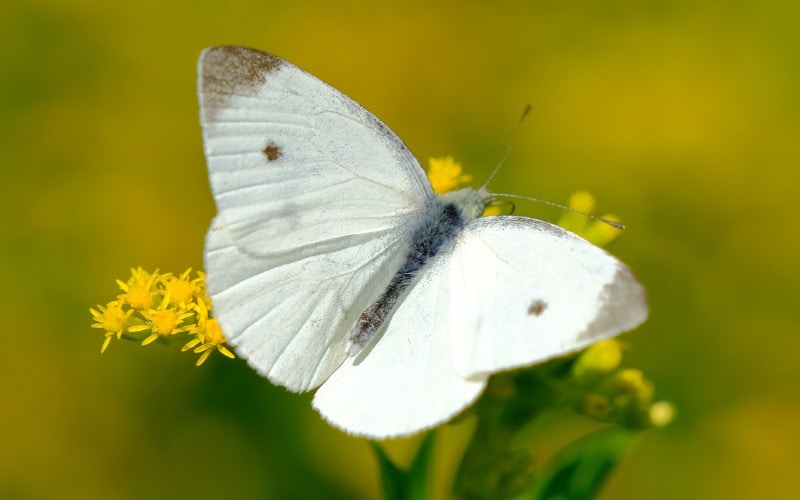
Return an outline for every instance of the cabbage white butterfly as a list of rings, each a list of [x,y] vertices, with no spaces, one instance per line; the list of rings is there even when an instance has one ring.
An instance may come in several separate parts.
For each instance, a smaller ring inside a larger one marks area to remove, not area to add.
[[[536,219],[514,216],[479,217],[492,198],[486,190],[465,189],[437,196],[416,159],[396,135],[368,111],[333,88],[278,57],[251,49],[231,46],[205,49],[198,60],[200,113],[211,186],[218,210],[206,238],[205,259],[208,288],[218,321],[238,354],[270,381],[296,392],[318,389],[312,404],[330,423],[352,434],[381,438],[412,434],[448,420],[476,400],[493,372],[534,364],[581,348],[634,327],[646,318],[648,309],[643,288],[626,266],[609,254],[561,228]]]

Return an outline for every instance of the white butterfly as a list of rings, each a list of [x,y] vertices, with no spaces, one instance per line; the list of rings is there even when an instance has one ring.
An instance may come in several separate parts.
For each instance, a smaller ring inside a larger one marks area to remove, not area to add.
[[[381,438],[412,434],[448,420],[476,400],[491,373],[536,363],[571,352],[637,326],[648,316],[644,290],[627,267],[601,249],[556,226],[535,219],[513,216],[479,217],[492,196],[484,190],[465,189],[436,197],[419,163],[398,137],[372,114],[330,86],[278,57],[248,48],[216,47],[204,50],[199,61],[199,100],[210,181],[218,211],[207,236],[205,254],[208,289],[218,321],[236,352],[272,382],[297,392],[318,388],[312,404],[329,422],[352,434]]]

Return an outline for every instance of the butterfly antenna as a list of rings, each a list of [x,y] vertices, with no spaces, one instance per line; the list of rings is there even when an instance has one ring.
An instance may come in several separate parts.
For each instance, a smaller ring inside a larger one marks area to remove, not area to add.
[[[513,133],[512,138],[503,156],[486,181],[481,187],[481,190],[485,190],[489,183],[504,164],[509,156],[518,135],[518,132],[524,120],[531,110],[531,106],[528,102],[524,108],[517,123]]]
[[[517,195],[512,194],[492,193],[496,197],[505,197],[523,199],[529,201],[540,203],[585,216],[591,219],[610,225],[610,226],[621,230],[625,229],[625,225],[619,222],[610,220],[587,213],[565,205],[537,198]]]
[[[585,216],[590,219],[604,223],[610,226],[622,230],[626,229],[624,224],[593,215],[562,204],[536,198],[510,194],[506,194],[492,193],[492,197],[498,197],[517,198],[540,203]],[[490,182],[504,164],[509,156],[517,137],[522,124],[533,107],[528,103],[524,107],[513,133],[510,143],[503,156],[486,181],[480,188],[484,191]],[[512,213],[514,205],[512,202]]]

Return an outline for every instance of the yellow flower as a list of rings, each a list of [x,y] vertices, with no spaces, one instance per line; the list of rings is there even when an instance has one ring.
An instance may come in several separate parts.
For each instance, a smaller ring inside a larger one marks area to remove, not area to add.
[[[620,396],[624,398],[629,396],[641,400],[648,400],[652,398],[653,390],[653,384],[644,378],[642,371],[637,369],[623,369],[617,375],[614,384],[620,392]]]
[[[216,319],[211,318],[205,325],[203,336],[203,343],[200,347],[195,348],[193,352],[198,353],[202,353],[196,364],[199,366],[204,363],[210,354],[215,349],[227,357],[233,359],[235,355],[223,345],[226,341],[221,329]]]
[[[170,305],[179,305],[186,308],[193,298],[200,296],[204,294],[204,283],[205,275],[198,272],[198,277],[192,280],[188,279],[191,272],[191,267],[179,276],[175,277],[170,274],[164,275],[161,280],[164,284],[164,288],[170,298]]]
[[[120,339],[122,335],[127,329],[132,310],[124,310],[121,302],[117,301],[113,301],[108,303],[106,307],[98,305],[98,309],[90,308],[90,312],[96,322],[90,326],[94,328],[102,328],[106,332],[104,342],[101,349],[101,353],[105,351],[110,342],[113,337]]]
[[[573,375],[577,380],[582,380],[607,374],[615,370],[620,364],[622,360],[622,344],[617,340],[612,338],[599,341],[581,353],[572,368]]]
[[[227,357],[233,359],[235,355],[223,345],[227,341],[216,319],[209,317],[209,312],[204,301],[199,301],[196,306],[197,312],[197,327],[196,331],[197,337],[183,346],[182,351],[186,351],[192,348],[194,353],[202,353],[196,364],[198,366],[204,363],[211,353],[215,349]]]
[[[147,330],[151,330],[151,334],[142,342],[142,345],[148,345],[160,337],[167,337],[188,331],[195,327],[191,324],[180,326],[184,320],[192,316],[194,312],[188,311],[182,312],[178,309],[170,308],[170,295],[167,293],[163,298],[158,309],[150,309],[141,313],[148,322],[144,324],[131,327],[129,330],[133,332]]]
[[[671,402],[665,401],[660,401],[655,403],[650,407],[649,414],[651,423],[655,427],[664,427],[674,420],[676,411],[674,406]]]
[[[626,427],[637,429],[652,427],[662,427],[670,423],[674,416],[674,408],[670,402],[653,402],[654,390],[653,382],[645,378],[641,370],[621,367],[623,344],[615,339],[607,339],[596,343],[579,354],[572,364],[571,391],[570,401],[573,408],[602,422],[616,422]]]
[[[118,285],[125,293],[117,297],[126,302],[135,309],[142,310],[150,309],[154,301],[155,283],[159,276],[158,270],[151,274],[139,267],[135,269],[131,269],[132,277],[126,282],[117,279]]]
[[[428,177],[435,193],[440,194],[450,191],[465,183],[472,181],[472,175],[462,173],[463,168],[461,164],[455,161],[450,155],[443,157],[429,159]]]
[[[194,348],[194,352],[202,354],[198,365],[203,363],[214,349],[231,358],[235,357],[224,345],[226,340],[216,320],[211,317],[211,300],[205,294],[205,274],[198,271],[195,278],[190,278],[191,268],[176,276],[171,273],[161,274],[157,271],[150,273],[140,268],[131,269],[131,277],[126,281],[116,280],[123,293],[105,307],[89,308],[95,322],[90,326],[105,330],[105,338],[102,349],[103,353],[113,338],[141,341],[142,345],[147,345],[158,339],[168,343],[177,338],[191,338],[183,350]]]

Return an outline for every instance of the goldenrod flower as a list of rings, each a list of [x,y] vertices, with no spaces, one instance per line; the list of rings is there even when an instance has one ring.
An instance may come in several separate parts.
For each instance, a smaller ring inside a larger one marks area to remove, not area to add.
[[[101,353],[105,351],[113,337],[120,339],[123,334],[127,330],[129,319],[134,310],[125,310],[122,303],[118,301],[113,301],[108,303],[105,307],[98,305],[98,309],[90,308],[90,312],[96,322],[90,326],[94,328],[102,328],[105,332],[105,339],[101,349]]]
[[[181,333],[189,331],[196,327],[192,324],[183,325],[184,320],[194,315],[193,311],[187,310],[186,306],[178,307],[171,307],[170,296],[168,292],[162,299],[158,309],[150,309],[141,313],[147,321],[146,324],[129,328],[131,332],[138,331],[151,330],[151,334],[143,340],[142,345],[147,345],[160,337],[164,338]]]
[[[450,155],[443,157],[429,159],[429,166],[427,174],[435,193],[440,194],[450,191],[472,180],[472,176],[468,174],[464,174],[462,165],[454,160]]]
[[[140,267],[131,270],[131,277],[126,281],[116,280],[123,293],[105,306],[89,309],[95,322],[92,327],[105,330],[105,337],[101,352],[105,351],[112,338],[141,341],[142,345],[147,345],[157,340],[168,343],[177,338],[191,340],[186,344],[195,347],[195,353],[202,353],[198,365],[205,361],[214,349],[231,358],[235,357],[224,345],[226,340],[216,320],[211,317],[211,300],[205,294],[205,275],[198,271],[195,278],[190,278],[191,268],[176,276],[171,273],[147,272]]]
[[[579,380],[586,380],[591,378],[605,375],[617,369],[621,362],[622,358],[622,344],[617,340],[612,338],[599,341],[594,344],[581,353],[572,367],[572,372],[574,377]]]
[[[186,308],[189,303],[195,298],[202,297],[205,293],[205,277],[204,273],[198,271],[195,279],[189,280],[189,276],[191,272],[191,267],[179,276],[175,277],[170,274],[163,277],[164,287],[170,298],[170,304],[175,305],[180,305]]]
[[[196,364],[198,366],[204,363],[211,353],[215,349],[224,355],[230,358],[234,358],[233,353],[224,346],[226,340],[217,320],[209,317],[209,312],[205,302],[200,300],[195,306],[197,313],[196,337],[183,346],[182,351],[186,351],[192,349],[194,353],[202,353]]]
[[[155,283],[159,276],[157,270],[152,274],[145,271],[140,267],[135,269],[131,269],[132,277],[126,282],[117,279],[118,286],[125,292],[118,296],[119,299],[125,301],[134,309],[143,310],[149,309],[153,303],[153,294],[155,291]]]

